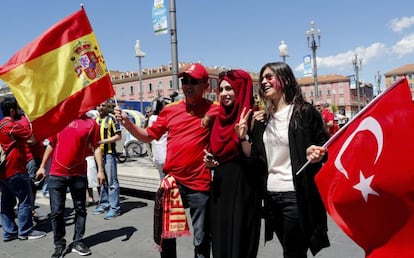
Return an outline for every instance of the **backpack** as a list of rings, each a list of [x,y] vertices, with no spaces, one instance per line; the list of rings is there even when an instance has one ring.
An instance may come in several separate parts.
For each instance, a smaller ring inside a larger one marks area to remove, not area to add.
[[[8,154],[10,153],[14,146],[14,144],[10,146],[8,150],[6,151],[5,152],[1,144],[0,145],[0,173],[4,173],[6,168],[6,159]],[[0,129],[4,127],[4,126],[10,122],[11,121],[7,120],[1,124],[0,125]]]

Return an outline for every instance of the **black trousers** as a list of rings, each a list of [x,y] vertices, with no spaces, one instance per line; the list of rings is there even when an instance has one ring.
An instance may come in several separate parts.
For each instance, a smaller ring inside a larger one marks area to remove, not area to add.
[[[296,192],[292,191],[290,192],[268,192],[266,197],[269,204],[266,211],[271,227],[276,234],[283,248],[283,258],[306,258],[307,256],[308,242],[304,234],[300,224],[296,196]]]

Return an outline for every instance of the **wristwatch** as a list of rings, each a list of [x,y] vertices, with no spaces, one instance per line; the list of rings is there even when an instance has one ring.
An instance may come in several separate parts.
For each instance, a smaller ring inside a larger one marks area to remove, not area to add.
[[[249,141],[249,136],[247,135],[246,134],[245,138],[239,138],[240,143],[241,142],[245,141]]]

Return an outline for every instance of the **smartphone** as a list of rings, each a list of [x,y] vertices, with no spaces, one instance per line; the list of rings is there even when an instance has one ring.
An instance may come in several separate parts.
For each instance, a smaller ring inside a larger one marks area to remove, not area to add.
[[[210,161],[211,161],[215,158],[214,157],[211,153],[207,153],[206,156],[206,158]]]
[[[41,178],[41,179],[34,182],[34,186],[38,187],[44,179],[44,177]]]
[[[210,161],[212,161],[214,158],[213,154],[210,153],[205,150],[204,151],[206,155],[206,158]]]

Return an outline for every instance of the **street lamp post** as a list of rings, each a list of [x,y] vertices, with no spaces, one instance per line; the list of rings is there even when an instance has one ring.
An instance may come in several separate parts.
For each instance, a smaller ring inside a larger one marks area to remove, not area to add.
[[[279,48],[279,51],[281,58],[282,56],[283,62],[286,62],[286,57],[290,56],[288,54],[288,47],[285,43],[285,41],[281,41],[281,43],[278,48]]]
[[[170,15],[171,26],[170,33],[171,50],[172,72],[172,82],[173,90],[174,92],[178,91],[179,80],[178,79],[178,73],[179,69],[178,64],[177,36],[176,15],[176,9],[175,0],[171,0],[169,1],[170,5],[170,11],[169,9]]]
[[[381,75],[380,71],[377,71],[377,74],[375,76],[375,80],[377,83],[377,94],[378,96],[381,92],[381,79],[382,75]]]
[[[359,60],[357,54],[355,54],[355,58],[354,56],[352,63],[353,61],[353,67],[355,71],[356,79],[357,96],[358,112],[359,112],[361,107],[360,104],[360,87],[359,76],[359,72],[362,67],[362,60],[360,57]]]
[[[140,96],[140,110],[143,114],[144,113],[143,106],[143,93],[142,76],[141,59],[147,54],[141,50],[140,41],[138,40],[136,40],[135,49],[136,57],[138,58],[139,62],[139,78]]]
[[[315,96],[316,101],[318,98],[318,84],[317,71],[316,50],[320,47],[320,43],[321,33],[320,29],[315,30],[315,22],[311,20],[310,28],[306,33],[308,43],[308,47],[312,50],[313,60],[313,76],[314,78]],[[317,40],[319,42],[316,42],[316,38]]]

